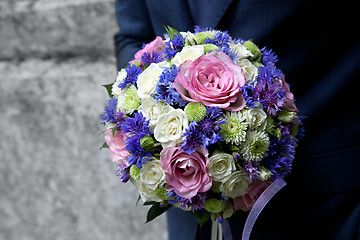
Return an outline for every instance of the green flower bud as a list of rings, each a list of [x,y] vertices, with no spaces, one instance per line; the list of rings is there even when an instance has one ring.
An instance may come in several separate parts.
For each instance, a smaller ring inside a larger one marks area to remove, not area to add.
[[[185,106],[184,110],[187,117],[190,122],[195,121],[201,121],[206,115],[206,106],[201,103],[197,102],[190,102]]]
[[[296,117],[296,112],[292,112],[285,110],[280,111],[277,115],[277,119],[281,122],[285,123],[289,123],[293,122],[293,121]]]
[[[263,166],[261,166],[260,169],[260,179],[263,181],[265,181],[269,179],[272,175],[272,173],[267,169]]]
[[[162,200],[169,200],[169,195],[168,197],[167,192],[164,187],[159,188],[159,187],[154,190],[154,195],[158,198]]]
[[[253,55],[253,57],[249,60],[253,61],[257,61],[258,63],[261,57],[261,54],[260,49],[251,41],[249,40],[245,42],[244,45]]]
[[[207,199],[204,205],[204,207],[208,212],[213,213],[218,213],[222,212],[225,208],[226,204],[224,200],[220,200],[212,198],[208,199]]]
[[[131,177],[135,180],[138,180],[140,177],[140,170],[137,166],[136,168],[136,165],[132,165],[130,168],[130,172],[129,172]]]
[[[149,136],[145,136],[141,138],[140,141],[140,146],[145,150],[149,150],[154,147],[155,142],[153,138]]]
[[[213,44],[206,44],[202,45],[204,46],[204,51],[205,53],[215,51],[213,50],[218,50],[219,48],[219,47]]]

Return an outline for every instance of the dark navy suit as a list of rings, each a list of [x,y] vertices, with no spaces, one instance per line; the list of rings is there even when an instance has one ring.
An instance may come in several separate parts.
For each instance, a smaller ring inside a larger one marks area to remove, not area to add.
[[[254,227],[251,237],[257,239],[360,239],[360,74],[359,14],[356,10],[356,5],[345,1],[329,2],[286,0],[225,0],[211,1],[211,6],[203,14],[201,23],[195,21],[189,6],[189,0],[118,0],[116,4],[116,15],[120,31],[114,35],[119,69],[127,62],[132,59],[134,54],[142,45],[165,33],[164,26],[169,25],[180,31],[192,31],[195,24],[227,31],[235,38],[251,39],[261,47],[266,46],[273,49],[279,56],[278,67],[283,70],[294,94],[301,114],[307,116],[305,121],[306,135],[298,147],[292,173],[286,180],[289,184],[276,195],[264,209]],[[195,239],[197,226],[190,215],[172,210],[168,215],[169,222],[170,240]],[[233,217],[230,221],[234,239],[240,239],[243,217]],[[204,230],[198,233],[206,240]]]

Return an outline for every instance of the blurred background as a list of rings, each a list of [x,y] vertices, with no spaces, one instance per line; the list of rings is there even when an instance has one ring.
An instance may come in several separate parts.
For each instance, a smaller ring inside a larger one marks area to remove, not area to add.
[[[145,226],[147,207],[135,206],[138,195],[135,188],[130,184],[123,184],[115,174],[115,165],[111,162],[108,150],[98,150],[104,141],[101,133],[103,129],[100,123],[99,117],[107,101],[107,93],[101,85],[113,82],[116,77],[116,71],[113,44],[113,35],[117,29],[114,14],[114,0],[0,0],[0,240],[64,239],[124,239],[128,240],[137,239],[167,239],[167,228],[164,215]]]

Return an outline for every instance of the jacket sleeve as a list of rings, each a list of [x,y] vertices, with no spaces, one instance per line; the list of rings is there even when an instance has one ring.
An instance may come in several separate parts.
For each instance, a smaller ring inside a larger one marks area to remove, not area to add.
[[[124,67],[128,62],[134,58],[134,54],[141,48],[144,43],[148,43],[155,38],[155,36],[149,16],[147,7],[144,0],[115,0],[115,10],[116,18],[119,28],[118,32],[114,34],[115,52],[117,60],[117,68],[120,69]]]

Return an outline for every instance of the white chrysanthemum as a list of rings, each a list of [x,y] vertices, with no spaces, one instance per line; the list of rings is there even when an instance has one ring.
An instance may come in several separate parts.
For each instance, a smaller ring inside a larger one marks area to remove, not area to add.
[[[252,131],[248,131],[245,141],[240,147],[240,153],[245,161],[256,161],[256,162],[260,161],[266,156],[270,143],[270,141],[267,133],[265,132],[254,130],[250,130]]]
[[[231,143],[239,145],[239,144],[245,140],[247,127],[246,118],[246,117],[241,111],[239,112],[227,112],[225,116],[226,120],[226,123],[221,125],[221,133],[225,142],[227,143]]]

